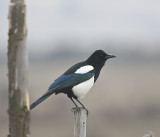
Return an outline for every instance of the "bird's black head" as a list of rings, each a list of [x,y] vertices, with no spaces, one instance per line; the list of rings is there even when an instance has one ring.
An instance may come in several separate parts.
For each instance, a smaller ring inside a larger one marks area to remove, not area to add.
[[[117,57],[113,55],[109,55],[102,50],[97,50],[87,59],[87,63],[91,65],[95,68],[101,69],[104,65],[107,59]]]

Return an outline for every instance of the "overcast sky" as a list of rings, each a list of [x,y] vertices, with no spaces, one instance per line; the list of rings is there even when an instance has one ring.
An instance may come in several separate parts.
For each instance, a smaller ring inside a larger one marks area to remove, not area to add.
[[[82,48],[84,48],[88,45],[94,41],[112,41],[132,43],[132,44],[127,46],[134,46],[138,43],[143,43],[142,46],[147,46],[144,48],[155,50],[159,49],[160,41],[160,0],[26,0],[27,8],[27,15],[28,37],[28,42],[34,44],[34,47],[29,47],[30,50],[37,51],[41,51],[48,50],[53,47],[56,42],[62,40],[72,42],[81,41],[82,45]],[[0,19],[1,31],[1,36],[0,41],[2,49],[6,49],[7,40],[8,22],[7,18],[8,12],[8,8],[9,0],[0,0],[0,7],[1,11],[0,13],[1,21]],[[41,44],[41,46],[38,45]]]

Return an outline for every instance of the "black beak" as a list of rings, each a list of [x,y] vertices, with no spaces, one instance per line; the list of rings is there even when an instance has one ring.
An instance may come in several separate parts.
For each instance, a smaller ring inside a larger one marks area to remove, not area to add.
[[[117,56],[111,55],[107,55],[106,58],[107,59],[111,58],[115,58]]]

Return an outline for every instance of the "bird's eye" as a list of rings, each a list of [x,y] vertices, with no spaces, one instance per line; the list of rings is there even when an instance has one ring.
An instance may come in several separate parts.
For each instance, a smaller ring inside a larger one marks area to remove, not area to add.
[[[100,55],[100,57],[105,57],[102,55]]]

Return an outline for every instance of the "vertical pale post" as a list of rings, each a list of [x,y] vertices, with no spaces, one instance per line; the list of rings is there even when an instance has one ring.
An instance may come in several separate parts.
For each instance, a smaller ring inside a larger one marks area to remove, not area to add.
[[[9,21],[9,28],[8,37],[9,35],[8,44],[8,72],[9,88],[8,90],[9,94],[8,99],[9,97],[9,106],[8,110],[9,118],[9,133],[8,137],[28,137],[29,135],[30,116],[29,109],[29,97],[27,89],[28,87],[28,55],[26,43],[27,30],[26,23],[26,6],[24,2],[24,0],[11,0],[10,2],[9,9],[9,13],[8,17]]]
[[[74,126],[74,137],[86,137],[86,123],[87,113],[85,109],[81,107],[77,108],[73,108],[74,116],[74,121],[75,119]]]

